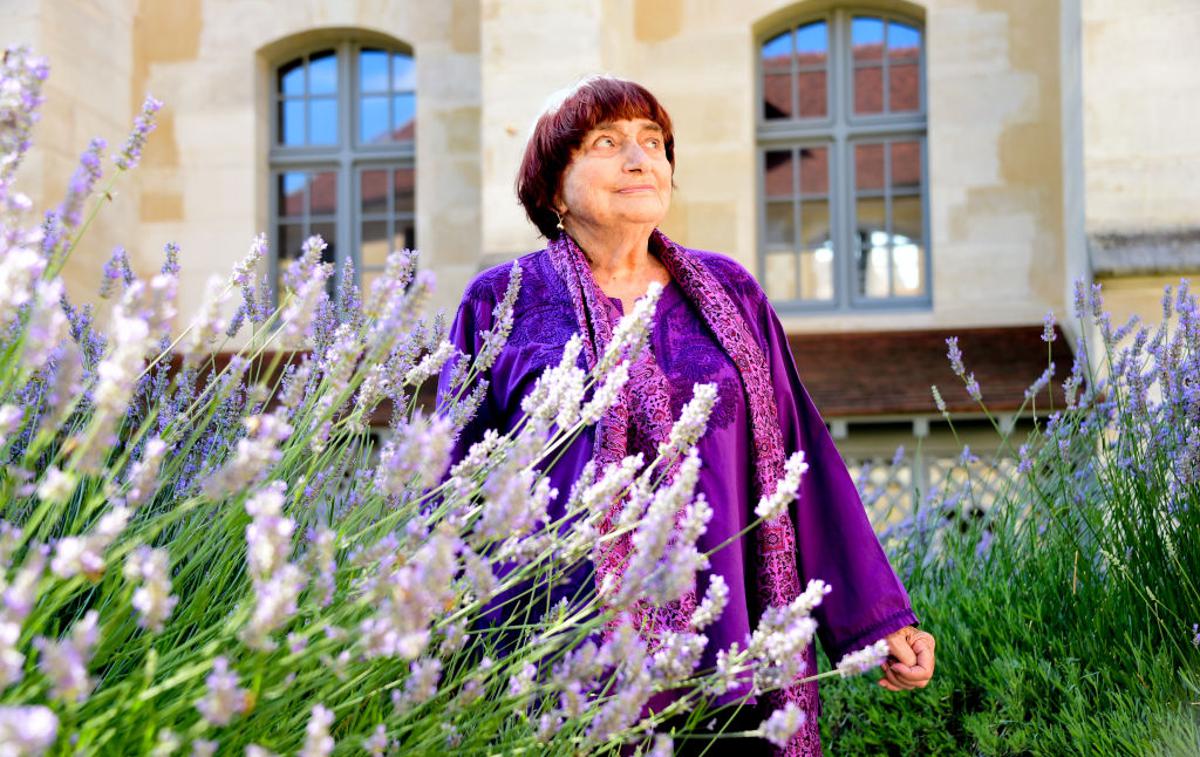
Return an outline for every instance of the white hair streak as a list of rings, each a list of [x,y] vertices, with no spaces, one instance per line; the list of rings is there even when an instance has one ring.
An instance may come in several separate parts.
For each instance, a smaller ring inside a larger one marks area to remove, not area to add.
[[[526,140],[532,138],[537,125],[544,117],[551,116],[557,112],[567,100],[573,96],[583,88],[595,82],[604,80],[633,83],[633,80],[610,73],[604,72],[585,75],[572,85],[556,90],[547,97],[540,112],[532,121],[527,132]]]

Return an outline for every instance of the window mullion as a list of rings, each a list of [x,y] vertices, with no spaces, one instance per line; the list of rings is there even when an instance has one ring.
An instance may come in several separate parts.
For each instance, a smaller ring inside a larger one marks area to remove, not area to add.
[[[350,131],[350,112],[352,105],[353,68],[354,64],[353,45],[348,41],[344,41],[336,48],[342,64],[338,66],[338,118],[339,138],[338,143],[337,198],[335,217],[335,235],[337,239],[335,251],[335,280],[340,287],[346,259],[355,261],[353,248],[355,235],[352,227],[353,211],[353,135]]]
[[[853,191],[853,163],[849,153],[846,125],[852,96],[852,76],[848,76],[846,65],[851,48],[846,10],[838,9],[833,17],[836,46],[831,56],[834,72],[833,84],[837,106],[831,145],[836,184],[830,197],[840,197],[842,201],[832,203],[835,207],[830,214],[834,227],[836,304],[840,309],[848,308],[853,298],[854,277],[852,268],[854,255],[850,230],[855,214]]]
[[[802,148],[796,147],[791,151],[792,161],[793,220],[794,228],[793,245],[794,289],[797,299],[803,299],[801,268],[803,261],[803,212],[801,204],[801,197],[802,189],[800,164]]]
[[[896,296],[894,282],[894,247],[892,209],[892,191],[891,168],[892,140],[883,142],[884,170],[884,221],[887,244],[888,288],[888,296],[891,298]]]

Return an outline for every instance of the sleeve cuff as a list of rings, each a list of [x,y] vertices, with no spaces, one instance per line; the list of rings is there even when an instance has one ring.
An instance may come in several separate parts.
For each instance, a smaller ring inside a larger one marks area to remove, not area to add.
[[[921,623],[911,608],[906,608],[887,617],[871,625],[827,650],[831,662],[835,665],[847,654],[863,648],[908,625],[917,626]]]

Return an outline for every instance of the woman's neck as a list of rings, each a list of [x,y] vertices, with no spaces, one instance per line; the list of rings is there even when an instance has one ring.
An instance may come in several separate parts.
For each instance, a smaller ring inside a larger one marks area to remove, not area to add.
[[[597,229],[580,223],[568,223],[566,231],[581,249],[588,260],[597,282],[603,285],[640,280],[649,272],[657,270],[660,266],[651,254],[649,241],[654,225]]]

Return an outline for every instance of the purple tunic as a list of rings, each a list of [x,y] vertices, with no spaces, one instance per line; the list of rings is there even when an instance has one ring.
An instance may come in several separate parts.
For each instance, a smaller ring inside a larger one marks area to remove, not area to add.
[[[769,363],[786,455],[803,448],[808,465],[797,502],[791,506],[801,583],[817,577],[833,587],[815,613],[820,641],[832,661],[917,620],[905,591],[885,557],[847,470],[798,375],[781,323],[759,284],[741,264],[719,253],[691,251],[720,280],[746,321]],[[671,385],[671,415],[677,418],[695,383],[715,383],[719,393],[706,431],[697,444],[702,465],[696,490],[705,494],[715,513],[697,547],[705,553],[745,527],[755,508],[751,431],[744,390],[737,368],[678,284],[673,279],[665,288],[657,306],[649,346]],[[515,307],[512,333],[491,371],[487,399],[455,444],[452,459],[456,463],[487,428],[509,431],[521,419],[521,401],[544,369],[559,362],[564,344],[579,330],[567,287],[551,263],[547,249],[521,256],[522,280]],[[729,603],[719,620],[706,630],[710,639],[700,666],[712,667],[718,651],[737,641],[743,648],[760,612],[755,591],[753,534],[747,534],[710,557],[711,566],[698,576],[697,593],[702,595],[713,572],[723,575],[730,590]],[[510,262],[483,271],[468,285],[451,330],[451,339],[463,353],[477,354],[481,333],[492,326],[492,312],[508,285]],[[595,427],[584,430],[548,473],[559,494],[549,513],[559,518],[572,484],[593,453]],[[579,569],[555,599],[591,581],[590,573]],[[453,364],[444,367],[437,390],[441,400]],[[746,694],[747,684],[720,697],[721,704]],[[619,298],[609,298],[613,323],[623,312]]]

